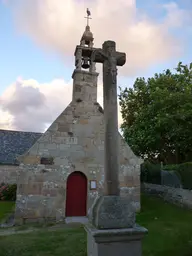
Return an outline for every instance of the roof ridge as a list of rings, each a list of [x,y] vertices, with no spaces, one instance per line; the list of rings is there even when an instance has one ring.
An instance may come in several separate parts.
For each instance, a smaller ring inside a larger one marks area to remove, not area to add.
[[[38,132],[28,131],[24,131],[12,130],[4,129],[0,129],[0,131],[8,132],[12,132],[25,133],[31,133],[35,134],[33,133],[38,134],[43,134],[43,132]]]

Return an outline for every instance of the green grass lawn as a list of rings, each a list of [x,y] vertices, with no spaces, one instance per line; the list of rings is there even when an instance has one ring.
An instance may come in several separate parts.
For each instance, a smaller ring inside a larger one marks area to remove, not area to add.
[[[147,228],[149,232],[143,241],[143,256],[168,256],[172,255],[177,256],[192,256],[192,211],[180,208],[176,206],[166,203],[161,199],[153,197],[148,197],[144,196],[146,197],[142,197],[142,211],[137,217],[137,222]]]
[[[143,242],[143,256],[192,256],[192,212],[187,210],[181,209],[175,206],[168,204],[157,198],[144,196],[142,199],[142,212],[137,217],[137,222],[145,227],[149,229],[149,233],[145,238]],[[62,255],[67,256],[86,256],[86,234],[83,228],[63,228],[62,230],[52,231],[40,231],[26,234],[14,235],[4,237],[0,237],[0,256],[58,256]]]
[[[5,201],[0,201],[0,224],[4,218],[10,213],[12,212],[14,208],[15,202],[11,202],[7,201],[3,202]]]

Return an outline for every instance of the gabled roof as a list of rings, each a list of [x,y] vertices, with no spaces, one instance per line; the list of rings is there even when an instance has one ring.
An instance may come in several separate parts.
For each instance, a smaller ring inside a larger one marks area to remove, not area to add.
[[[0,129],[0,164],[8,164],[12,165],[14,164],[18,164],[18,162],[16,159],[17,156],[23,154],[30,149],[31,146],[41,137],[42,133],[26,132],[21,131],[3,130]]]

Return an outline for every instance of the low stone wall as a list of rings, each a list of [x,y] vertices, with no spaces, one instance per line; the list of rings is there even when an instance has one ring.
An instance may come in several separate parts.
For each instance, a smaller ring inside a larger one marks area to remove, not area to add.
[[[12,184],[17,184],[18,180],[18,173],[20,169],[19,166],[2,165],[0,165],[0,185],[1,183]]]
[[[182,207],[186,207],[190,209],[192,209],[192,190],[188,190],[180,188],[176,188],[160,185],[155,184],[143,183],[141,186],[142,193],[143,192],[151,195],[155,195],[160,197],[164,199],[164,200]]]

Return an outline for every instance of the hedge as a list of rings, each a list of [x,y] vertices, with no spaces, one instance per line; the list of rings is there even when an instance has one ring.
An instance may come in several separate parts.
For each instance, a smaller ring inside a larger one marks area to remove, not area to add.
[[[171,165],[167,165],[163,166],[163,170],[168,171],[177,171],[179,166],[180,165],[173,164],[169,164]]]
[[[14,201],[16,200],[16,196],[17,186],[16,184],[6,184],[2,183],[1,185],[0,183],[0,201]]]
[[[188,189],[192,190],[192,162],[187,162],[189,163],[184,163],[179,165],[177,169],[177,171],[180,175],[182,183],[184,189]]]
[[[141,165],[141,182],[151,183],[156,184],[161,184],[161,165],[159,164],[160,165],[150,163],[150,162],[147,161],[145,162]]]
[[[168,171],[173,171],[178,175],[181,180],[182,184],[182,186],[184,189],[188,189],[192,190],[192,162],[186,162],[188,163],[184,163],[177,165],[169,165],[163,166],[163,170]],[[152,164],[148,162],[146,162],[141,165],[141,182],[144,182],[156,184],[161,184],[161,168],[160,164],[158,165]]]

